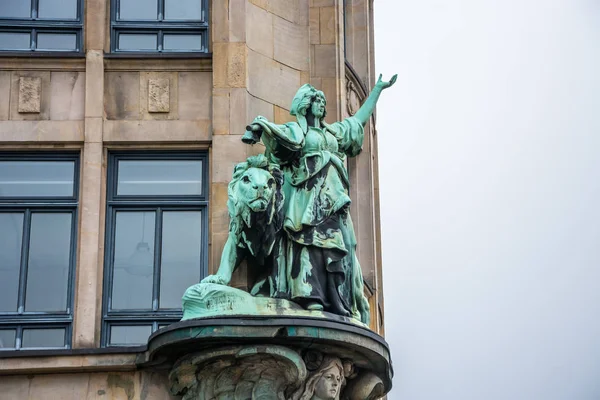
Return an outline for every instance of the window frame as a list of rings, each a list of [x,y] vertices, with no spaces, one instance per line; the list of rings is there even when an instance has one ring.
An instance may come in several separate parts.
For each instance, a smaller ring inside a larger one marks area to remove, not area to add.
[[[55,56],[74,55],[82,56],[84,52],[84,31],[83,27],[84,13],[84,0],[75,0],[77,3],[76,10],[77,14],[75,19],[45,18],[38,18],[39,4],[39,0],[31,0],[31,10],[29,18],[9,18],[0,16],[0,32],[5,33],[30,33],[30,49],[10,49],[0,48],[0,56],[4,54],[47,54]],[[37,38],[39,33],[52,33],[57,34],[74,33],[76,36],[76,49],[60,50],[62,49],[42,49],[38,48],[38,42]]]
[[[210,21],[208,0],[199,0],[201,7],[201,21],[181,20],[163,20],[165,5],[165,0],[157,0],[157,6],[158,20],[121,20],[118,16],[121,0],[110,0],[110,50],[112,54],[137,55],[155,54],[168,55],[182,54],[189,55],[205,55],[209,53],[209,39],[210,29],[208,21]],[[140,34],[149,33],[156,33],[157,37],[157,50],[141,49],[120,50],[118,47],[119,35],[122,33]],[[164,50],[164,33],[171,34],[200,34],[202,37],[202,46],[201,50]]]
[[[120,344],[110,344],[111,326],[151,325],[151,334],[162,326],[179,321],[184,314],[181,308],[159,309],[162,236],[162,213],[166,211],[200,211],[202,235],[200,269],[200,279],[208,275],[209,212],[208,152],[204,150],[182,151],[147,150],[145,151],[119,151],[109,152],[107,172],[107,191],[105,245],[104,254],[104,271],[102,307],[101,347],[137,347],[141,344],[124,345]],[[114,263],[116,224],[116,213],[123,211],[156,212],[154,239],[154,254],[152,298],[152,309],[122,310],[111,310],[114,273]],[[201,183],[201,195],[117,195],[118,175],[118,162],[123,161],[147,161],[198,160],[202,162]],[[190,286],[196,283],[190,281]]]
[[[69,197],[6,197],[0,198],[0,212],[23,212],[23,226],[19,272],[19,285],[17,297],[17,312],[0,311],[0,330],[9,330],[16,329],[15,348],[0,348],[0,351],[21,351],[26,350],[71,348],[73,330],[75,273],[77,261],[78,233],[80,158],[79,152],[44,153],[34,153],[0,152],[0,161],[74,161],[73,190],[73,196]],[[33,311],[25,311],[26,289],[31,233],[31,216],[34,212],[39,213],[71,213],[71,226],[69,260],[69,269],[67,281],[67,289],[66,308],[65,312]],[[59,328],[65,328],[65,342],[63,347],[22,347],[23,329],[46,329]]]

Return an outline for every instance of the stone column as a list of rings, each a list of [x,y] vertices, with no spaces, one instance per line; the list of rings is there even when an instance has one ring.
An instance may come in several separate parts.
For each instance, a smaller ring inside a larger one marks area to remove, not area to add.
[[[82,184],[79,212],[79,247],[76,277],[73,348],[97,347],[99,343],[101,304],[98,294],[101,293],[103,278],[100,266],[103,255],[103,245],[101,223],[102,192],[101,187],[103,172],[103,152],[104,76],[103,53],[105,42],[106,21],[108,0],[92,0],[86,2],[86,61],[84,143],[82,155],[81,180]]]

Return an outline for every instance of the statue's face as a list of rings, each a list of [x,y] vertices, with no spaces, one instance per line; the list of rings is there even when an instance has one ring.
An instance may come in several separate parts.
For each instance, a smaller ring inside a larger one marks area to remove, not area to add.
[[[257,168],[250,168],[243,175],[239,184],[239,192],[238,192],[252,211],[258,212],[266,210],[269,203],[272,200],[275,186],[275,181],[271,174],[265,170]]]
[[[314,396],[319,399],[326,400],[333,400],[337,399],[341,386],[342,377],[338,368],[336,367],[332,367],[324,372],[324,373],[317,383],[315,389]]]
[[[314,98],[314,99],[311,105],[311,111],[315,118],[320,119],[324,116],[325,112],[325,107],[326,103],[324,98],[322,96],[318,95]]]

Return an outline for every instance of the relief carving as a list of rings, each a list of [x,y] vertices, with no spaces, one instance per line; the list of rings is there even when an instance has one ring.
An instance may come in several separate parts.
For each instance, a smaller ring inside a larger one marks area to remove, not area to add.
[[[41,78],[37,77],[19,77],[18,113],[40,113],[41,103]]]
[[[148,79],[148,112],[162,113],[166,113],[170,112],[170,86],[169,79]]]

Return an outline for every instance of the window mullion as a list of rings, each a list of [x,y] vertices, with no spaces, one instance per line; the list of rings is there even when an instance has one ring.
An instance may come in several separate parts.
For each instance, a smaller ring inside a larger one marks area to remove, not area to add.
[[[156,214],[155,227],[155,234],[154,241],[155,245],[154,258],[153,286],[153,293],[152,310],[156,312],[159,308],[160,278],[160,264],[162,248],[162,221],[163,213],[161,208],[157,208]]]
[[[165,9],[165,4],[164,0],[158,0],[157,5],[158,3],[158,21],[163,21],[164,17]]]
[[[26,291],[26,285],[28,265],[28,261],[31,221],[31,210],[26,208],[23,221],[23,232],[21,254],[20,270],[17,311],[20,315],[24,312]]]
[[[15,350],[19,350],[21,348],[22,344],[22,339],[23,329],[21,325],[18,325],[16,328],[15,339]]]
[[[36,49],[37,45],[37,29],[33,28],[31,32],[30,43],[30,50],[33,51]]]
[[[38,18],[39,0],[31,0],[31,14],[30,14],[32,19],[36,19]]]

